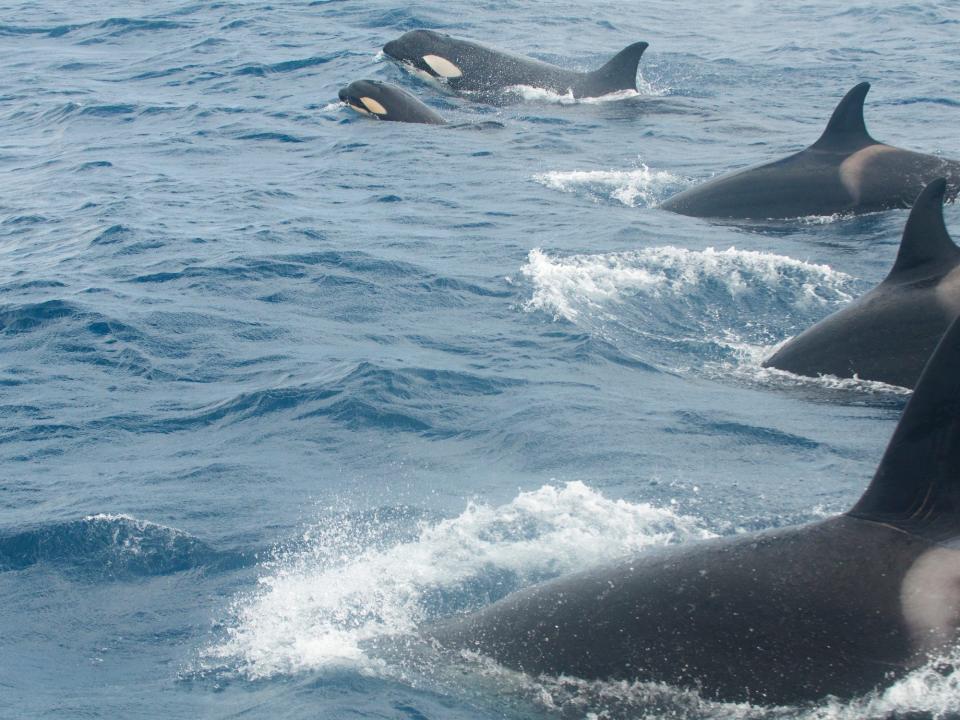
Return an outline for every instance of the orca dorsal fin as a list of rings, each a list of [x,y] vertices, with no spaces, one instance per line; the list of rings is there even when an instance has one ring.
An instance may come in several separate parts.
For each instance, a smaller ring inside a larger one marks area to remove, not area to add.
[[[906,223],[896,261],[886,280],[896,279],[906,273],[919,270],[930,271],[942,268],[949,268],[960,262],[960,248],[953,242],[946,229],[943,213],[943,203],[947,185],[944,177],[933,181],[926,186],[917,197]]]
[[[636,79],[639,62],[649,43],[640,41],[632,44],[621,51],[603,66],[589,74],[593,80],[607,88],[604,92],[611,92],[621,90],[637,89]]]
[[[870,88],[870,83],[863,82],[850,89],[835,109],[822,135],[811,147],[824,150],[855,150],[877,142],[869,134],[866,128],[863,116],[863,106],[866,95]]]
[[[847,515],[889,525],[934,542],[944,542],[960,536],[960,319],[955,319],[938,344],[920,377],[869,488]]]

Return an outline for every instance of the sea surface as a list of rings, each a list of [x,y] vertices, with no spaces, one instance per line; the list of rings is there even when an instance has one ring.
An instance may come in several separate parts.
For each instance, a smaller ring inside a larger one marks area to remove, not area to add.
[[[817,139],[836,103],[852,85],[868,79],[867,125],[877,140],[960,159],[960,6],[953,0],[918,2],[483,1],[147,2],[33,0],[0,5],[0,718],[760,718],[824,720],[958,718],[960,671],[929,666],[868,697],[782,708],[716,703],[668,686],[526,677],[478,660],[456,668],[407,647],[401,639],[426,621],[481,607],[530,583],[651,547],[815,520],[849,509],[869,481],[909,392],[875,383],[796,377],[760,367],[772,348],[879,282],[893,264],[906,211],[739,226],[671,215],[656,206],[669,195],[719,173],[796,151]],[[411,76],[378,54],[383,43],[414,28],[436,28],[577,69],[593,69],[632,41],[647,40],[637,92],[586,102],[520,87],[509,103],[488,105]],[[444,127],[376,122],[338,103],[338,88],[361,77],[392,81],[417,94],[452,122]],[[946,207],[947,226],[960,239],[960,206]]]

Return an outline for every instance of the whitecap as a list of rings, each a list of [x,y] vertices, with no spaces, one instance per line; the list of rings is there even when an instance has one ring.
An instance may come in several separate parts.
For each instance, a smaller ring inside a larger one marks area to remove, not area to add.
[[[667,246],[632,251],[552,257],[539,248],[531,250],[521,273],[533,283],[533,295],[524,307],[529,311],[540,310],[576,323],[583,310],[598,310],[630,297],[645,296],[655,299],[663,296],[686,297],[704,290],[708,283],[722,287],[729,297],[760,293],[788,295],[793,305],[843,303],[850,301],[851,277],[826,265],[810,263],[771,253],[730,248],[723,250],[710,248],[700,251]]]
[[[629,207],[649,207],[657,204],[684,182],[682,178],[666,171],[652,169],[642,163],[639,168],[633,170],[553,171],[534,175],[532,179],[548,188],[570,193],[586,193],[598,201],[613,200]]]

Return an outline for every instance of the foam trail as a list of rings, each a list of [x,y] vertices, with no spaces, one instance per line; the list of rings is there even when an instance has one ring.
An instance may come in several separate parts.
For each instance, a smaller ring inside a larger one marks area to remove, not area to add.
[[[533,282],[533,295],[526,305],[527,310],[542,310],[575,323],[585,309],[594,309],[638,295],[686,297],[719,286],[730,297],[788,291],[794,303],[842,303],[852,299],[848,289],[853,278],[826,265],[813,264],[774,254],[741,250],[731,247],[725,250],[711,248],[701,251],[666,246],[627,252],[554,258],[537,248],[529,252],[527,264],[520,271]]]
[[[679,177],[668,172],[659,170],[652,170],[647,166],[642,164],[639,168],[629,171],[555,171],[534,175],[532,179],[548,188],[570,193],[586,193],[596,201],[606,201],[613,200],[629,207],[648,207],[656,205],[665,197],[673,193],[682,182]]]
[[[619,101],[639,97],[658,97],[666,95],[670,92],[670,87],[658,87],[645,80],[638,78],[637,89],[625,89],[595,97],[575,98],[571,89],[564,93],[558,93],[552,90],[538,87],[523,85],[508,86],[505,91],[519,96],[523,101],[562,105],[581,104],[593,105]]]
[[[783,339],[783,327],[805,327],[854,297],[856,279],[827,266],[796,260],[786,256],[734,248],[693,250],[667,246],[622,252],[555,257],[538,248],[531,251],[520,273],[531,282],[532,292],[523,309],[546,312],[556,320],[568,321],[621,351],[624,355],[675,372],[697,374],[769,386],[900,396],[910,391],[871,381],[830,377],[804,378],[762,366],[763,361]]]
[[[491,593],[500,595],[530,582],[639,551],[646,547],[710,536],[696,521],[667,509],[608,499],[580,482],[520,493],[512,502],[496,508],[472,502],[459,517],[434,523],[422,523],[412,541],[384,543],[376,524],[343,520],[318,524],[305,532],[299,549],[278,552],[276,559],[267,564],[258,590],[237,600],[226,638],[203,653],[203,664],[230,668],[251,679],[343,666],[382,673],[381,661],[366,656],[361,645],[366,641],[410,632],[431,615],[430,604],[439,597],[465,608],[489,603]],[[494,589],[477,593],[477,587]]]
[[[714,374],[718,376],[732,376],[748,382],[764,385],[773,385],[784,388],[816,388],[834,391],[874,395],[883,397],[908,396],[912,394],[912,389],[857,377],[843,378],[832,375],[822,375],[815,377],[803,376],[773,367],[765,367],[761,364],[792,338],[787,338],[773,345],[751,344],[729,334],[726,339],[714,339],[717,343],[725,346],[732,352],[735,361],[707,364],[708,374]]]
[[[726,703],[704,699],[694,691],[681,690],[661,683],[634,681],[588,681],[567,677],[516,678],[513,684],[523,694],[561,718],[589,718],[594,719],[671,717],[686,720],[714,720],[718,718],[734,718],[738,720],[889,720],[908,717],[929,720],[957,720],[957,699],[960,695],[960,647],[950,657],[935,659],[884,690],[846,701],[830,698],[801,707],[771,707],[746,703]],[[506,678],[509,671],[501,670]]]
[[[516,85],[505,88],[505,92],[512,93],[519,96],[521,100],[528,102],[537,102],[547,104],[569,105],[576,104],[599,104],[619,101],[640,96],[642,94],[636,90],[630,89],[622,90],[597,97],[583,98],[576,98],[571,90],[561,94],[549,89],[523,85]]]

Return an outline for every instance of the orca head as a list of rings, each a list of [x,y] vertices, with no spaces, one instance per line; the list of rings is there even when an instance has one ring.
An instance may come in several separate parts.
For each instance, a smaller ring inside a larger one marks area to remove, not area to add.
[[[412,123],[435,124],[445,124],[444,118],[422,102],[415,96],[398,86],[376,80],[362,79],[351,83],[339,91],[339,99],[360,113],[371,116],[377,119]]]
[[[448,35],[429,30],[414,30],[406,33],[399,38],[388,42],[383,47],[384,54],[396,61],[409,66],[414,70],[424,73],[432,79],[447,81],[461,77],[464,73],[454,60],[452,38]]]
[[[361,114],[370,115],[379,119],[386,119],[390,117],[391,113],[390,109],[396,100],[392,87],[384,83],[372,80],[358,80],[339,90],[339,99]]]

